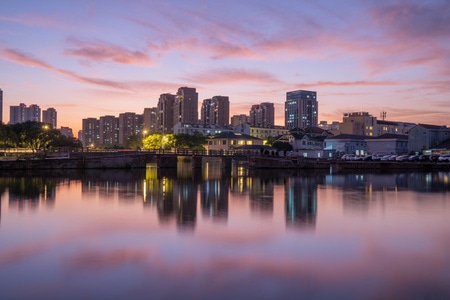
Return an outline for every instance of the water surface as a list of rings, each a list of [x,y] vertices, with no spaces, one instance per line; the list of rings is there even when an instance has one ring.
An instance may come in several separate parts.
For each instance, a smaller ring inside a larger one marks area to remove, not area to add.
[[[49,299],[53,298],[168,299],[176,298],[259,299],[351,299],[442,299],[450,297],[450,172],[428,173],[362,174],[333,175],[326,172],[250,171],[238,166],[226,172],[211,163],[198,171],[185,164],[176,170],[164,170],[150,167],[145,170],[123,171],[90,171],[84,172],[3,174],[0,178],[0,299]]]

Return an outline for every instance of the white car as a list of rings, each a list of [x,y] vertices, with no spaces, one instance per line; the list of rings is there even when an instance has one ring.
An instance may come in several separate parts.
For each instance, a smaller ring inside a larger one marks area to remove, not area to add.
[[[438,159],[439,162],[450,162],[450,154],[442,154],[444,155],[440,155]]]
[[[398,156],[394,159],[397,161],[408,161],[410,156],[411,155],[401,155],[399,156]]]

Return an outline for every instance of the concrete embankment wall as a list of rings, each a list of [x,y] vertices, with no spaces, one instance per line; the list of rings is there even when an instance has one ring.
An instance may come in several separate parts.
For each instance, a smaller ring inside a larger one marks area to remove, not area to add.
[[[57,169],[113,169],[136,168],[141,168],[145,167],[148,159],[148,156],[144,154],[103,155],[96,155],[91,154],[87,155],[79,155],[69,158],[34,159],[0,160],[0,170],[34,170]]]
[[[383,172],[394,171],[429,171],[450,170],[450,163],[424,162],[401,162],[379,161],[352,161],[348,162],[342,161],[338,161],[332,164],[332,168],[337,172],[352,171],[358,170],[359,171],[367,171],[374,172],[379,171]]]

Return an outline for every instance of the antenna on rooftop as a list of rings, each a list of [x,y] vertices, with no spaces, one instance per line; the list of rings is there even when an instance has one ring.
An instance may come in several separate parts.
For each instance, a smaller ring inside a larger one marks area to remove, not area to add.
[[[380,111],[380,118],[383,120],[387,119],[386,118],[386,113],[387,115],[386,111],[382,111],[381,113]]]

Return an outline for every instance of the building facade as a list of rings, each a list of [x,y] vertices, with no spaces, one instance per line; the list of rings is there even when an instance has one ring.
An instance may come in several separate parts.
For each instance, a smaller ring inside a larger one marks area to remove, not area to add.
[[[344,113],[342,123],[339,124],[339,129],[340,133],[345,134],[357,135],[372,136],[377,136],[377,118],[371,115],[367,112],[353,112],[351,113]]]
[[[159,132],[158,129],[159,128],[158,123],[158,109],[157,107],[154,107],[150,108],[144,108],[144,112],[143,115],[144,119],[143,130],[143,135],[146,136],[146,135],[155,133]]]
[[[204,126],[200,124],[190,125],[192,124],[186,124],[178,123],[174,125],[173,133],[176,134],[184,134],[193,135],[199,133],[200,133],[206,136],[210,136],[229,131],[233,131],[232,129],[228,127],[218,126],[216,125]]]
[[[408,153],[408,135],[401,135],[395,134],[388,133],[381,135],[366,139],[367,147],[367,152],[370,154],[397,154],[395,155],[404,154]]]
[[[263,146],[263,140],[244,134],[229,132],[224,132],[207,140],[207,147],[206,145],[207,150],[233,150],[243,146]]]
[[[254,127],[247,124],[240,127],[238,126],[239,129],[244,128],[246,129],[244,131],[240,130],[237,132],[242,132],[261,139],[265,139],[269,137],[277,137],[288,133],[290,131],[281,126],[267,127]]]
[[[119,114],[119,122],[118,139],[118,143],[123,146],[127,141],[129,137],[136,135],[142,135],[143,120],[143,116],[132,112],[128,112]]]
[[[450,138],[450,129],[443,125],[419,124],[408,131],[408,148],[410,152],[421,152],[421,151],[435,148],[441,143],[446,140]]]
[[[103,116],[99,118],[99,146],[112,147],[118,144],[119,126],[119,119],[111,115],[106,115],[108,116]]]
[[[265,102],[258,105],[253,105],[250,110],[249,113],[249,122],[251,126],[258,127],[274,127],[275,114],[274,105],[273,103]]]
[[[340,154],[344,154],[367,155],[367,144],[366,140],[367,136],[361,135],[341,134],[336,136],[328,137],[325,140],[324,150],[326,150],[330,152],[334,152]]]
[[[27,121],[31,121],[40,122],[41,120],[41,110],[39,106],[35,104],[28,106],[23,103],[20,103],[19,106],[10,106],[10,120],[9,124],[13,124],[22,123]]]
[[[56,109],[52,108],[48,108],[48,109],[42,111],[42,119],[43,123],[50,124],[54,130],[55,129],[57,128],[57,113]]]
[[[231,118],[231,125],[232,127],[236,127],[236,126],[245,124],[249,123],[249,118],[248,116],[244,114],[239,114],[241,115],[233,115]]]
[[[99,144],[99,120],[95,118],[87,118],[82,120],[82,141],[83,147],[91,147],[89,148],[97,147]]]
[[[406,135],[410,129],[414,127],[417,124],[405,122],[400,122],[381,120],[377,120],[377,118],[367,112],[353,112],[351,113],[346,113],[343,115],[343,119],[342,123],[339,123],[339,133],[346,134],[350,134],[370,136],[378,136],[386,134]]]
[[[212,98],[203,100],[201,111],[201,120],[203,125],[206,126],[210,125],[225,126],[229,125],[229,119],[230,121],[229,112],[230,110],[229,97],[225,96],[215,96]]]
[[[180,87],[177,92],[175,97],[174,110],[174,124],[178,123],[191,124],[198,124],[198,94],[195,88],[184,87]]]
[[[74,138],[74,136],[72,128],[68,127],[66,127],[62,126],[59,130],[60,133],[68,138]]]
[[[317,93],[313,91],[298,90],[296,91],[287,92],[286,96],[285,109],[285,127],[288,129],[298,128],[317,127],[318,123],[318,108]]]
[[[169,94],[170,93],[160,94],[157,107],[158,115],[158,125],[155,132],[162,133],[171,133],[173,132],[175,112],[174,111],[175,99],[175,95]]]

